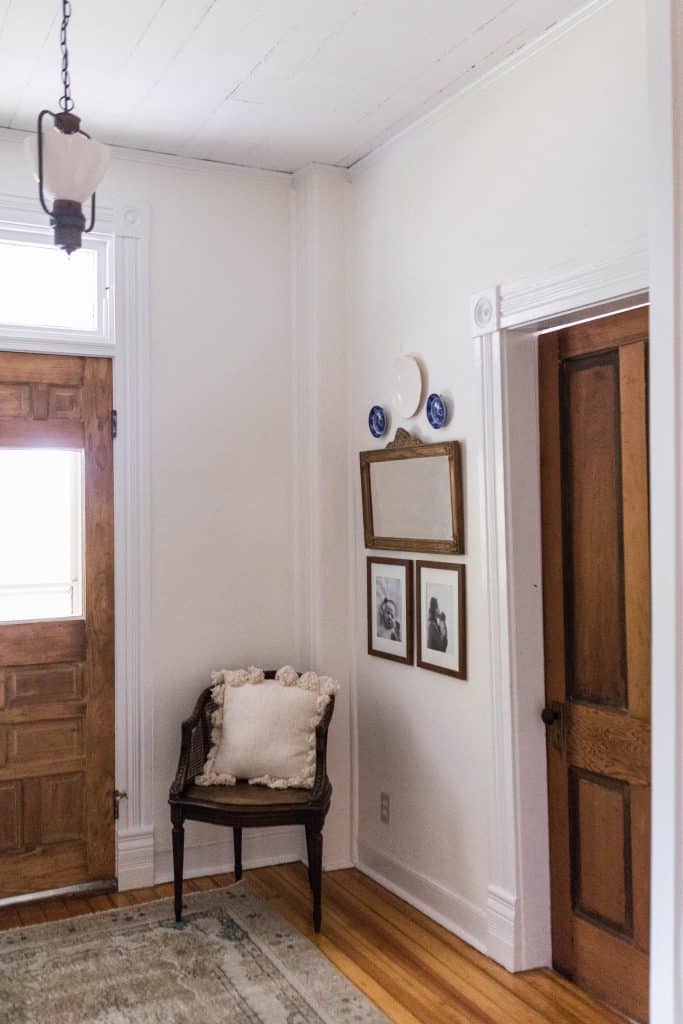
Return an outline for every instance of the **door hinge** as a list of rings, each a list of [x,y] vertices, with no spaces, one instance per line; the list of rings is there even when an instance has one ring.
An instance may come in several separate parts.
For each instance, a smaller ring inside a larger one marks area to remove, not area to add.
[[[124,791],[120,791],[116,788],[113,793],[113,812],[114,820],[119,820],[119,815],[120,801],[123,799],[127,799],[127,793]]]
[[[111,410],[111,435],[112,439],[116,438],[118,430],[118,414],[116,409]]]

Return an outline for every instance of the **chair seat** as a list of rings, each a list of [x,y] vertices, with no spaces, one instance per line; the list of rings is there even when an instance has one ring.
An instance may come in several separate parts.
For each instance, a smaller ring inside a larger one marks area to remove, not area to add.
[[[183,802],[216,804],[226,807],[263,807],[296,805],[305,805],[311,803],[311,791],[306,789],[274,789],[259,785],[251,785],[245,782],[239,782],[232,786],[206,786],[190,785],[181,798]]]

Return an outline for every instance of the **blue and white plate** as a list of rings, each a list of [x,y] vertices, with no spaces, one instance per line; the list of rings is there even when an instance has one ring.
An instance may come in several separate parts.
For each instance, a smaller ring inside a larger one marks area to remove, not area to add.
[[[445,425],[447,417],[447,411],[444,399],[439,394],[433,393],[429,395],[426,406],[426,414],[429,424],[435,429],[440,429]]]
[[[382,437],[386,431],[387,425],[386,416],[383,407],[376,405],[371,408],[368,419],[369,428],[373,437],[378,438]]]

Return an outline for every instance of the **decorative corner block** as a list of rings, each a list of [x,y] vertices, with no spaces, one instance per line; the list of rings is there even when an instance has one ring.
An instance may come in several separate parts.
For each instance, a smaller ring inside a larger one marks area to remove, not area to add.
[[[498,288],[494,287],[475,294],[471,297],[471,329],[473,337],[496,332],[499,326],[499,305]]]

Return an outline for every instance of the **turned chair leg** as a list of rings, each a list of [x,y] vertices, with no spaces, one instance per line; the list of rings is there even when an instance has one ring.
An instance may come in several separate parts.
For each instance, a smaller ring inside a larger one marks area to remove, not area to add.
[[[183,880],[184,838],[184,831],[183,818],[174,816],[172,834],[174,881],[174,905],[176,922],[180,922],[182,918]]]
[[[306,825],[305,827],[307,855],[308,875],[309,883],[312,890],[313,884],[313,872],[312,867],[313,855],[311,841],[312,830],[310,826]]]
[[[314,929],[316,933],[320,931],[322,914],[321,906],[322,896],[322,862],[323,842],[322,831],[311,826],[307,830],[307,843],[309,850],[309,875],[313,896],[313,917]]]
[[[238,882],[242,877],[242,827],[233,827],[234,853],[234,872],[235,878]]]

